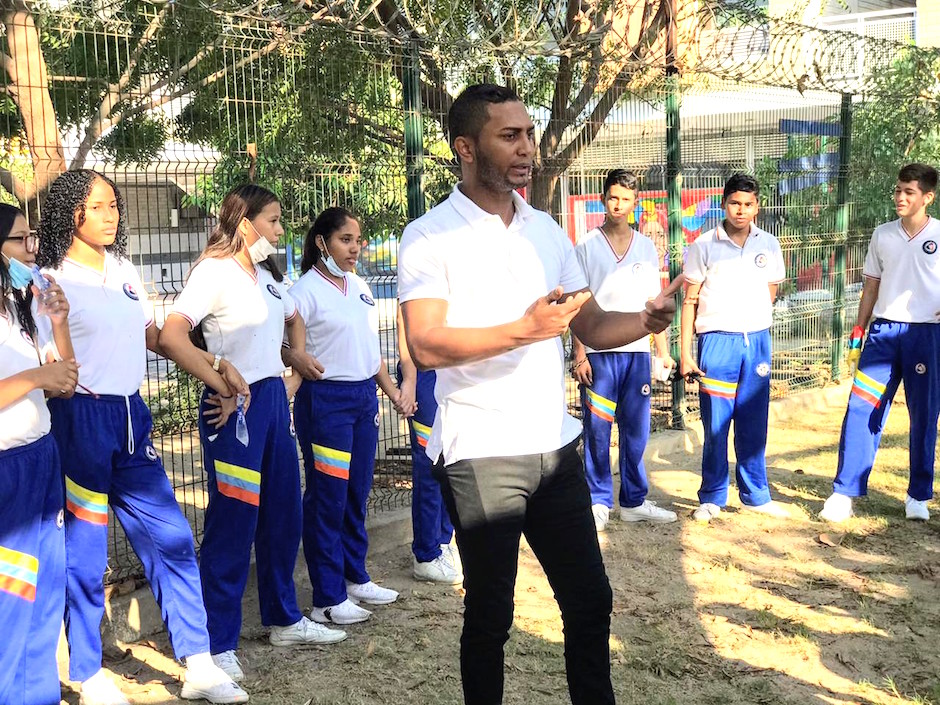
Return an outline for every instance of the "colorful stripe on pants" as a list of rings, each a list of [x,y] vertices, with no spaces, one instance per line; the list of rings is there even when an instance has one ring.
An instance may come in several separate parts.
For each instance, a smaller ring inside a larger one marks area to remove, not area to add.
[[[261,473],[247,468],[216,460],[214,466],[218,490],[223,495],[259,507],[260,499],[260,487]]]
[[[603,420],[612,423],[615,417],[616,403],[603,397],[590,389],[587,389],[587,407],[594,415]]]
[[[316,471],[344,480],[349,480],[349,468],[351,457],[350,452],[330,448],[316,444],[312,444],[314,456],[314,467]]]
[[[6,592],[31,602],[35,602],[38,565],[38,559],[31,555],[8,548],[0,546],[0,591]]]
[[[857,371],[853,381],[852,393],[877,408],[880,406],[880,401],[886,390],[886,385],[877,381],[860,371]]]
[[[728,399],[735,399],[738,383],[723,381],[705,377],[700,378],[700,391],[710,396]]]
[[[430,427],[412,420],[413,426],[419,446],[426,449],[428,443],[431,430]]]
[[[106,493],[98,492],[83,487],[66,475],[65,479],[66,497],[66,507],[77,519],[96,525],[108,526],[108,498]]]

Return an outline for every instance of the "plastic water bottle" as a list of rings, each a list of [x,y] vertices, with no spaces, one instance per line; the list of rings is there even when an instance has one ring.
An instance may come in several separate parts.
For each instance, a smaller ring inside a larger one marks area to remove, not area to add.
[[[242,394],[238,394],[236,398],[237,409],[236,426],[236,436],[237,440],[247,447],[249,443],[249,436],[245,414],[244,405],[246,397]]]
[[[49,311],[47,303],[51,283],[41,273],[37,265],[33,265],[30,269],[33,283],[39,291],[38,303],[37,310],[40,315],[48,315]]]

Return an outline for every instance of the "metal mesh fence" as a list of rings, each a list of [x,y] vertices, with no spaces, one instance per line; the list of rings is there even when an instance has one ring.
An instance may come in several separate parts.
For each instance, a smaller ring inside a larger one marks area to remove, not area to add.
[[[305,233],[316,214],[328,205],[344,205],[360,215],[366,246],[359,266],[380,307],[382,352],[393,375],[396,359],[396,258],[398,237],[410,217],[445,198],[458,177],[443,131],[443,117],[460,88],[481,79],[510,84],[524,97],[537,124],[540,168],[526,193],[530,201],[554,214],[573,240],[603,220],[600,185],[609,168],[629,168],[642,177],[634,225],[660,245],[665,273],[695,238],[721,221],[720,194],[726,177],[739,170],[755,174],[763,187],[758,224],[780,238],[788,271],[774,311],[773,393],[778,397],[825,383],[842,372],[833,368],[845,321],[854,322],[867,237],[874,224],[889,217],[895,155],[929,161],[937,141],[931,129],[898,137],[895,151],[871,148],[882,121],[895,119],[883,106],[909,105],[910,87],[877,78],[883,67],[902,63],[916,79],[939,63],[935,54],[882,40],[871,24],[863,36],[785,23],[736,4],[641,2],[619,12],[599,3],[578,20],[562,1],[513,4],[513,21],[458,3],[373,4],[167,3],[87,1],[5,5],[2,15],[5,64],[0,131],[0,196],[23,207],[34,224],[48,183],[65,168],[93,167],[115,179],[128,204],[132,255],[162,320],[214,225],[215,208],[228,188],[252,178],[281,196],[286,230],[281,257],[289,276],[296,279]],[[154,415],[154,441],[198,541],[206,499],[195,419],[202,385],[151,354],[142,393]],[[407,426],[383,399],[372,512],[408,505],[411,498]],[[688,391],[679,408],[674,388],[656,384],[652,425],[659,430],[676,424],[678,412],[695,415],[697,400]],[[669,128],[671,99],[678,105],[681,203],[670,207]],[[140,568],[118,526],[111,526],[111,580],[133,574]],[[937,113],[934,83],[928,101],[905,119],[923,124]],[[863,146],[840,162],[849,134]],[[578,414],[577,388],[569,381],[569,406]],[[836,188],[840,173],[851,184],[847,193]],[[670,65],[678,78],[662,78]]]

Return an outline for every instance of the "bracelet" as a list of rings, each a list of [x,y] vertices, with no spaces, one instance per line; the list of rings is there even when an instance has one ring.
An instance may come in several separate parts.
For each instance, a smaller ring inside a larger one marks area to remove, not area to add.
[[[218,395],[220,399],[232,399],[233,397],[233,395],[229,395],[227,396],[219,394]]]
[[[587,361],[587,358],[583,359],[572,366],[572,372],[578,369],[581,365]]]

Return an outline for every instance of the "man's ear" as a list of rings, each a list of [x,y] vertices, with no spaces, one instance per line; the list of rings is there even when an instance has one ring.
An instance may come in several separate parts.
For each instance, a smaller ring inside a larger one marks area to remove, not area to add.
[[[455,139],[453,147],[455,153],[461,163],[472,163],[475,157],[473,140],[465,136],[460,136]]]

